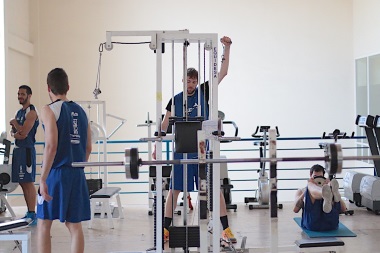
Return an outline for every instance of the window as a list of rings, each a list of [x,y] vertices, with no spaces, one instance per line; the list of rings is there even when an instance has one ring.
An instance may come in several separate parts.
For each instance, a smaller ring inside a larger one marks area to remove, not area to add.
[[[364,116],[371,115],[373,116],[380,115],[380,100],[378,99],[380,95],[380,54],[377,54],[355,60],[355,64],[356,78],[356,114]],[[369,149],[359,149],[358,155],[363,156],[371,155]],[[357,127],[357,131],[358,135],[362,136],[366,136],[365,128],[361,127]],[[358,140],[358,147],[366,146],[369,145],[367,139]],[[373,135],[375,139],[378,138],[377,135]],[[376,142],[378,140],[372,140]],[[372,163],[372,161],[366,161]]]

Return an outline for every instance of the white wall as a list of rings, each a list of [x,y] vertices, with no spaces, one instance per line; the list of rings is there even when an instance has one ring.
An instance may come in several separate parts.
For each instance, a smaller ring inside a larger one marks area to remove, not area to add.
[[[0,90],[4,92],[0,92],[0,132],[4,131],[6,129],[5,125],[5,91],[5,39],[5,35],[4,37],[5,32],[4,29],[5,29],[4,8],[4,0],[0,1],[0,18],[1,22],[0,33]],[[1,160],[4,158],[0,158]]]
[[[33,55],[33,45],[30,41],[30,30],[29,26],[30,22],[29,17],[30,17],[29,2],[28,0],[19,0],[13,1],[5,0],[5,36],[6,78],[5,93],[6,115],[5,117],[6,125],[9,129],[9,120],[14,117],[16,112],[20,107],[17,97],[17,92],[20,85],[26,84],[30,86],[34,93],[38,94],[38,86],[32,82],[30,77],[31,67],[31,58]],[[32,99],[32,103],[38,103],[38,99],[33,96]]]
[[[66,1],[16,0],[10,6],[12,26],[19,36],[33,45],[33,56],[30,63],[17,53],[9,64],[14,81],[7,83],[7,91],[15,92],[24,75],[31,79],[34,103],[39,107],[50,102],[46,92],[46,75],[53,67],[63,67],[68,72],[71,85],[69,95],[72,100],[93,100],[99,56],[98,45],[105,41],[105,30],[173,30],[188,29],[193,33],[218,33],[221,38],[224,34],[233,38],[229,75],[223,80],[219,90],[219,108],[226,113],[226,120],[233,120],[238,124],[241,137],[249,137],[257,125],[278,125],[283,136],[317,136],[337,128],[349,132],[355,130],[353,50],[353,1],[341,0],[331,1],[327,0],[315,1],[293,0],[282,1],[274,0],[246,0],[223,2],[214,0],[206,1],[195,0],[191,2],[168,0],[156,2],[147,0],[131,1],[115,0],[111,1],[99,0]],[[129,46],[115,45],[114,49],[103,53],[100,99],[107,101],[107,112],[128,119],[127,123],[115,135],[113,139],[137,139],[147,136],[146,129],[135,127],[146,120],[147,111],[155,119],[155,56],[147,45]],[[163,110],[171,94],[170,64],[165,67]],[[181,56],[178,52],[175,90],[179,91],[181,87]],[[189,47],[189,66],[197,66],[196,58],[197,52],[195,44]],[[14,114],[18,102],[13,98],[7,109],[7,115]],[[120,122],[113,120],[108,120],[108,132]],[[125,41],[144,41],[149,38],[119,38]],[[166,53],[164,61],[170,63],[170,54]],[[19,9],[23,12],[29,10],[20,20]],[[42,141],[42,128],[37,138]],[[241,144],[232,144],[231,148]]]
[[[17,98],[18,87],[21,85],[26,84],[30,86],[33,92],[32,103],[39,107],[39,88],[36,82],[31,80],[32,63],[32,58],[34,54],[34,46],[31,39],[30,18],[30,0],[4,0],[5,42],[5,55],[6,59],[5,70],[5,90],[1,90],[0,92],[5,94],[5,125],[7,128],[7,132],[9,132],[9,120],[15,116],[16,111],[21,108]],[[11,200],[24,205],[24,199],[21,195],[13,198]],[[19,186],[12,194],[22,194],[21,188]],[[42,137],[42,132],[38,134]],[[9,139],[13,141],[13,139],[9,137]],[[5,129],[0,129],[1,132]]]
[[[105,40],[105,30],[177,30],[186,28],[195,33],[217,33],[221,36],[228,35],[233,41],[229,74],[220,87],[219,107],[226,113],[226,119],[233,120],[239,125],[241,136],[250,136],[256,125],[265,124],[279,125],[283,136],[319,135],[324,131],[329,131],[338,128],[348,131],[354,130],[352,30],[352,3],[346,0],[328,1],[305,1],[299,0],[277,1],[239,1],[224,3],[217,1],[193,1],[191,5],[178,1],[162,1],[153,3],[149,1],[115,1],[86,0],[82,1],[39,1],[39,16],[38,25],[39,74],[38,78],[41,94],[45,92],[45,80],[47,72],[56,66],[61,66],[67,70],[71,83],[70,98],[74,100],[86,100],[93,99],[92,92],[95,86],[98,60],[98,45]],[[108,112],[128,119],[127,125],[115,135],[115,139],[137,139],[146,135],[146,129],[136,128],[137,124],[144,122],[148,111],[154,118],[155,106],[155,56],[145,44],[138,46],[116,46],[112,52],[104,52],[101,77],[101,99],[107,101]],[[165,84],[164,105],[170,96],[170,78]],[[41,104],[49,102],[47,96],[41,96]],[[180,76],[177,81],[176,89],[180,90]],[[197,62],[189,62],[194,66]]]
[[[355,59],[380,53],[380,16],[378,15],[378,11],[380,7],[380,2],[376,0],[367,0],[363,1],[359,0],[353,0],[353,45],[354,57]]]

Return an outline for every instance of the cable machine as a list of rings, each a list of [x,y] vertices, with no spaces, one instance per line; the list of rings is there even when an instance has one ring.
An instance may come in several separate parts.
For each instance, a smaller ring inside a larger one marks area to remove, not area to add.
[[[218,82],[218,38],[217,34],[190,34],[188,30],[181,30],[179,31],[108,31],[106,34],[106,41],[104,45],[107,50],[112,50],[114,42],[112,40],[113,37],[120,36],[147,36],[151,38],[149,45],[150,49],[155,51],[156,55],[156,119],[157,125],[156,125],[158,136],[151,139],[156,142],[157,159],[162,159],[162,141],[165,137],[161,135],[161,126],[162,104],[162,56],[166,43],[176,44],[192,43],[202,45],[209,53],[209,60],[208,58],[209,70],[210,98],[209,103],[209,120],[218,120],[218,92],[217,88]],[[156,186],[157,197],[155,218],[158,225],[163,223],[163,215],[162,184],[158,183]],[[200,245],[200,252],[209,252],[207,239],[208,237],[207,219],[203,220],[201,219],[199,223],[199,232],[201,240]],[[215,163],[213,177],[213,193],[220,193],[220,165]],[[219,204],[220,200],[220,194],[214,194],[212,199],[213,209],[213,216],[218,217],[220,216]],[[155,244],[158,251],[163,248],[163,229],[156,229],[156,240]],[[220,143],[216,140],[210,140],[210,148],[213,152],[213,156],[217,158],[220,156]],[[219,236],[212,236],[211,245],[218,245],[212,249],[215,253],[220,251],[219,246],[220,242],[219,233],[214,233]],[[220,231],[220,224],[219,219],[213,219],[213,227],[214,231]],[[157,173],[156,178],[157,182],[162,182],[162,173]],[[163,165],[156,165],[157,171],[161,171]],[[185,56],[183,69],[186,69],[187,60]],[[186,200],[183,207],[186,211]],[[186,72],[184,76],[186,79]]]

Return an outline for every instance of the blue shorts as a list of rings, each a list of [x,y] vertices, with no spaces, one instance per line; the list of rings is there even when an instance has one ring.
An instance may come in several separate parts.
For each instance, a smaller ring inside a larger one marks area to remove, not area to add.
[[[178,164],[174,165],[174,178],[172,174],[170,185],[170,189],[178,190],[183,191],[184,187],[183,186],[183,169],[184,165],[176,165]],[[196,186],[196,189],[198,189],[198,164],[188,164],[187,167],[187,191],[194,191],[194,182]],[[182,154],[178,154],[174,153],[174,159],[183,159],[183,158]],[[195,159],[192,155],[188,154],[188,159]],[[174,189],[172,186],[173,182],[173,178],[174,180]]]
[[[18,147],[14,147],[13,151],[12,160],[12,182],[26,183],[29,182],[35,182],[36,168],[36,152],[34,147],[32,148]]]
[[[37,203],[37,218],[41,219],[52,220],[58,219],[62,222],[67,222],[76,223],[91,219],[89,193],[83,168],[62,167],[60,168],[52,168],[46,182],[47,182],[49,195],[54,198],[49,202],[43,201],[43,204]]]

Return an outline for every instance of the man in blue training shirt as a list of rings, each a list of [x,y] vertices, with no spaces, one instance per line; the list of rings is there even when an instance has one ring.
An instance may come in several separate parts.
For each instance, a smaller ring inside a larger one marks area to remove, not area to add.
[[[187,71],[187,111],[188,117],[197,117],[197,108],[200,104],[202,111],[202,116],[207,120],[208,118],[209,82],[207,81],[198,87],[198,71],[193,68],[189,68]],[[183,190],[183,165],[174,165],[174,187],[171,185],[166,201],[164,224],[164,240],[169,241],[169,233],[168,229],[172,222],[172,213],[173,203],[175,210],[179,193]],[[180,117],[184,116],[183,113],[183,91],[174,97],[175,112],[171,112],[172,102],[171,99],[166,107],[167,111],[163,120],[161,128],[164,132],[168,129],[169,123],[169,117],[173,116]],[[220,195],[220,218],[223,228],[222,237],[236,244],[236,239],[229,226],[228,222],[226,205],[222,192]],[[232,43],[230,38],[225,36],[220,40],[224,48],[224,52],[221,67],[218,76],[218,82],[219,84],[227,74],[229,65],[230,47]],[[188,176],[187,189],[189,192],[194,190],[194,181],[197,187],[198,185],[198,164],[189,164],[187,168]],[[182,154],[174,153],[174,159],[181,159],[183,158]],[[197,158],[197,154],[188,154],[188,159],[193,159]],[[198,92],[200,92],[201,101],[198,103]],[[152,155],[155,160],[156,157],[156,151],[154,150]]]
[[[306,187],[297,191],[295,205],[293,210],[296,214],[303,208],[301,224],[303,228],[313,231],[325,231],[337,229],[339,224],[339,214],[346,211],[346,207],[339,192],[339,186],[338,182],[335,178],[330,181],[324,177],[325,171],[321,165],[316,164],[311,167],[310,172],[310,178]]]
[[[87,185],[83,167],[79,168],[75,168],[70,165],[74,162],[84,162],[88,160],[91,152],[91,132],[86,113],[79,105],[69,100],[66,96],[69,89],[68,77],[65,71],[59,67],[49,72],[47,79],[47,88],[50,99],[52,103],[43,107],[41,113],[41,118],[45,132],[45,146],[44,150],[37,210],[38,226],[38,253],[51,253],[51,239],[50,232],[53,220],[58,219],[66,225],[70,232],[71,236],[71,252],[84,252],[84,238],[81,221],[90,220],[90,203]]]
[[[19,183],[23,191],[27,207],[27,212],[24,218],[31,218],[32,222],[31,225],[36,225],[36,216],[35,212],[36,204],[36,190],[34,185],[36,172],[36,162],[35,137],[39,123],[38,116],[35,107],[31,103],[32,89],[26,85],[20,85],[18,92],[18,99],[22,107],[16,114],[15,118],[10,120],[11,130],[11,134],[15,139],[15,144],[12,157],[12,181]]]

